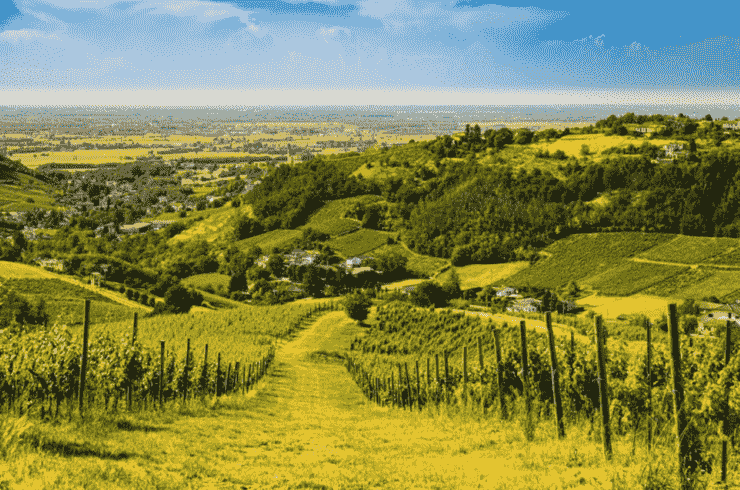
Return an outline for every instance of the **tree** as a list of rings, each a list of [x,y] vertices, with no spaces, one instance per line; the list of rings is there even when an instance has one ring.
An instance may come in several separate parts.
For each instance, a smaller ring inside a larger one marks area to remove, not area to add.
[[[584,144],[582,144],[580,150],[580,154],[585,157],[589,155],[590,153],[590,149],[588,145]]]
[[[461,284],[459,276],[454,266],[450,271],[449,275],[446,279],[442,285],[442,289],[444,292],[448,300],[458,298],[462,295]]]
[[[174,313],[185,313],[189,312],[192,306],[200,305],[203,300],[203,296],[195,291],[180,284],[177,284],[168,289],[164,296],[164,303],[166,311]]]
[[[348,294],[343,301],[345,310],[348,316],[353,319],[361,322],[367,319],[369,313],[369,309],[372,304],[371,300],[364,294],[360,292]]]
[[[436,283],[432,281],[426,281],[417,285],[415,289],[410,294],[411,302],[417,306],[424,307],[433,306],[440,307],[445,305],[445,294],[441,287]]]
[[[267,269],[275,278],[279,278],[284,276],[285,270],[285,265],[283,256],[279,254],[272,254],[269,258],[267,264]]]
[[[240,213],[235,219],[233,223],[233,239],[237,241],[257,235],[263,232],[263,228],[259,222],[244,213]]]
[[[303,279],[302,283],[304,291],[308,294],[314,297],[321,297],[324,286],[319,274],[319,268],[313,264],[309,264],[307,267],[302,279]]]

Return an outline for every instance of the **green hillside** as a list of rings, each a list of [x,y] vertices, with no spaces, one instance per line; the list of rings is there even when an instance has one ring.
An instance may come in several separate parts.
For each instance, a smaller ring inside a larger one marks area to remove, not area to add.
[[[361,226],[358,220],[344,218],[345,213],[355,204],[367,204],[381,200],[381,196],[369,195],[361,196],[330,201],[311,216],[306,224],[306,226],[331,236],[336,236],[345,234],[358,229]]]
[[[681,299],[714,296],[723,301],[734,301],[740,294],[740,268],[734,270],[731,266],[738,266],[736,247],[738,240],[729,238],[696,237],[666,234],[648,234],[633,232],[578,234],[555,242],[542,252],[545,257],[533,265],[507,277],[501,281],[507,285],[540,287],[554,290],[572,281],[603,296],[631,296],[636,294]]]

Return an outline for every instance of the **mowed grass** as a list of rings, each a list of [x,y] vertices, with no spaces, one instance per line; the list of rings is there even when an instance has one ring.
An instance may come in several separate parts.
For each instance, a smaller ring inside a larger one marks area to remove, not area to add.
[[[672,303],[677,304],[681,303],[680,298],[670,297],[660,297],[649,294],[638,294],[628,297],[612,297],[595,294],[576,300],[576,304],[593,311],[597,314],[601,315],[605,318],[615,318],[620,315],[644,314],[653,320],[659,319],[663,314],[667,314],[667,305]]]
[[[572,281],[583,282],[590,277],[605,273],[610,269],[623,265],[623,260],[672,239],[676,235],[660,234],[650,234],[635,232],[577,234],[558,241],[547,247],[545,251],[549,256],[539,261],[532,266],[518,272],[506,279],[507,285],[518,286],[531,286],[555,289]]]
[[[674,450],[670,428],[658,428],[651,453],[640,435],[633,454],[633,436],[612,435],[613,460],[605,461],[597,430],[589,435],[590,423],[582,420],[566,420],[566,438],[559,440],[550,417],[536,420],[534,441],[526,442],[521,425],[522,406],[512,407],[514,416],[504,423],[495,413],[481,416],[472,410],[460,412],[453,408],[427,409],[422,412],[375,406],[367,400],[349,376],[341,361],[355,335],[362,335],[362,329],[340,312],[328,313],[281,350],[270,374],[249,396],[226,396],[204,409],[170,407],[166,411],[104,417],[80,423],[39,424],[31,432],[33,439],[46,441],[46,450],[27,450],[5,462],[6,475],[20,488],[59,489],[190,488],[383,489],[456,489],[479,488],[504,489],[599,488],[674,488]],[[730,458],[729,474],[733,476],[739,467],[736,458]],[[703,475],[702,483],[711,479]]]
[[[218,273],[207,273],[190,276],[182,280],[183,285],[193,287],[199,289],[203,289],[209,285],[215,289],[222,287],[228,287],[230,276]]]
[[[396,235],[393,233],[367,229],[360,229],[360,230],[332,239],[327,242],[330,247],[345,257],[351,257],[368,253],[387,243],[388,239]]]
[[[710,261],[712,258],[721,254],[731,252],[740,245],[740,240],[732,238],[700,237],[679,235],[672,240],[657,246],[638,255],[638,257],[650,260],[690,264],[695,264]]]
[[[357,229],[361,226],[359,221],[352,219],[342,218],[354,203],[367,204],[382,200],[381,196],[368,195],[331,201],[327,202],[324,206],[311,216],[305,226],[312,228],[320,232],[335,236],[346,234]]]
[[[474,264],[455,268],[460,279],[462,289],[469,289],[479,287],[484,287],[491,284],[496,285],[504,285],[501,281],[510,276],[528,267],[529,263],[525,261],[498,264]],[[437,277],[438,281],[443,282],[449,278],[452,270],[448,270]]]

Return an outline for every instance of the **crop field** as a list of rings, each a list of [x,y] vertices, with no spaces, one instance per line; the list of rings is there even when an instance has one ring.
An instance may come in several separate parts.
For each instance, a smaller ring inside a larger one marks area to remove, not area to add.
[[[622,265],[622,260],[672,239],[676,235],[662,234],[647,234],[636,232],[619,233],[577,234],[556,242],[544,250],[552,256],[538,262],[506,279],[507,284],[514,286],[533,286],[555,289],[572,281],[581,282],[589,277],[605,273],[609,269]]]
[[[644,291],[647,294],[652,294],[658,296],[669,296],[679,298],[689,298],[700,299],[707,296],[716,296],[720,298],[731,296],[740,289],[740,271],[726,271],[700,267],[685,272],[670,279],[658,283]]]
[[[474,264],[455,268],[460,279],[462,290],[491,285],[505,285],[500,281],[528,267],[529,263],[525,261],[498,264]],[[443,283],[449,276],[450,270],[439,275],[437,279]]]
[[[0,280],[0,284],[4,283],[4,279],[1,278],[10,279],[54,279],[54,274],[39,267],[14,262],[0,261]]]
[[[403,287],[414,286],[419,284],[429,279],[408,279],[410,280],[399,281],[387,284],[383,286],[383,289],[391,290],[405,288]]]
[[[151,149],[145,148],[129,148],[127,149],[100,149],[65,151],[54,151],[34,153],[28,153],[13,155],[13,159],[20,160],[22,164],[31,169],[35,169],[41,165],[52,163],[76,163],[97,164],[132,161],[139,157],[146,157]],[[181,159],[208,158],[235,158],[259,156],[263,154],[255,154],[244,152],[194,151],[192,152],[160,155],[164,161],[168,161]]]
[[[679,235],[672,240],[657,246],[638,255],[637,257],[657,261],[691,264],[706,262],[710,259],[721,254],[730,252],[740,244],[740,240],[732,238],[723,238],[703,237],[685,236]]]
[[[367,229],[362,229],[334,239],[327,242],[330,247],[345,257],[351,257],[367,253],[387,243],[387,239],[394,236],[393,233]]]
[[[253,245],[257,245],[265,252],[271,248],[281,246],[301,236],[301,230],[294,230],[278,229],[259,235],[235,242],[234,245],[240,249],[244,250]]]
[[[384,245],[377,250],[377,253],[382,253],[389,250],[395,251],[408,258],[407,270],[419,276],[427,278],[432,276],[445,266],[449,265],[449,261],[445,259],[418,254],[408,249],[401,244],[396,244],[392,245]]]
[[[643,137],[629,136],[609,136],[602,134],[594,134],[590,135],[570,135],[548,142],[542,141],[529,146],[535,150],[539,149],[543,150],[548,150],[551,154],[557,150],[561,150],[568,156],[581,157],[580,152],[582,144],[586,144],[589,148],[590,154],[596,156],[604,150],[613,147],[626,147],[631,143],[636,146],[640,146],[641,142],[647,140]],[[675,142],[669,139],[646,139],[653,145],[661,146]]]
[[[204,274],[200,274],[188,277],[182,280],[182,283],[186,286],[194,287],[194,288],[202,290],[209,285],[215,289],[222,287],[228,287],[230,276],[224,274],[214,273],[208,273]]]
[[[584,285],[590,286],[601,294],[613,296],[626,296],[634,294],[664,280],[668,281],[679,274],[688,270],[688,267],[675,266],[658,264],[633,262],[623,259],[621,264],[611,268],[600,274],[589,277],[583,281]]]
[[[705,260],[705,263],[709,264],[733,266],[740,267],[740,247],[729,249],[717,255]]]
[[[244,305],[238,308],[217,311],[199,312],[177,315],[162,315],[149,318],[138,318],[138,337],[143,346],[158,349],[160,340],[164,340],[169,349],[176,349],[184,355],[187,339],[191,340],[191,348],[196,354],[196,358],[202,357],[203,350],[207,344],[210,356],[216,357],[220,352],[227,362],[252,357],[258,352],[264,351],[278,339],[290,335],[300,324],[301,320],[312,308],[316,308],[316,304],[289,304],[285,305],[263,307]],[[106,325],[105,332],[116,337],[132,333],[133,315],[129,319],[125,319]],[[72,331],[80,334],[80,327]]]

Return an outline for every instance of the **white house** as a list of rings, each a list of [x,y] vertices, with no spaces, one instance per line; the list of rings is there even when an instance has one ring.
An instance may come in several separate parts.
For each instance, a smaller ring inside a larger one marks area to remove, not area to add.
[[[346,260],[346,266],[349,267],[359,267],[361,264],[363,259],[359,257],[353,257]]]
[[[519,292],[515,289],[510,287],[506,287],[502,289],[498,291],[497,290],[496,296],[499,297],[506,297],[517,294]]]

